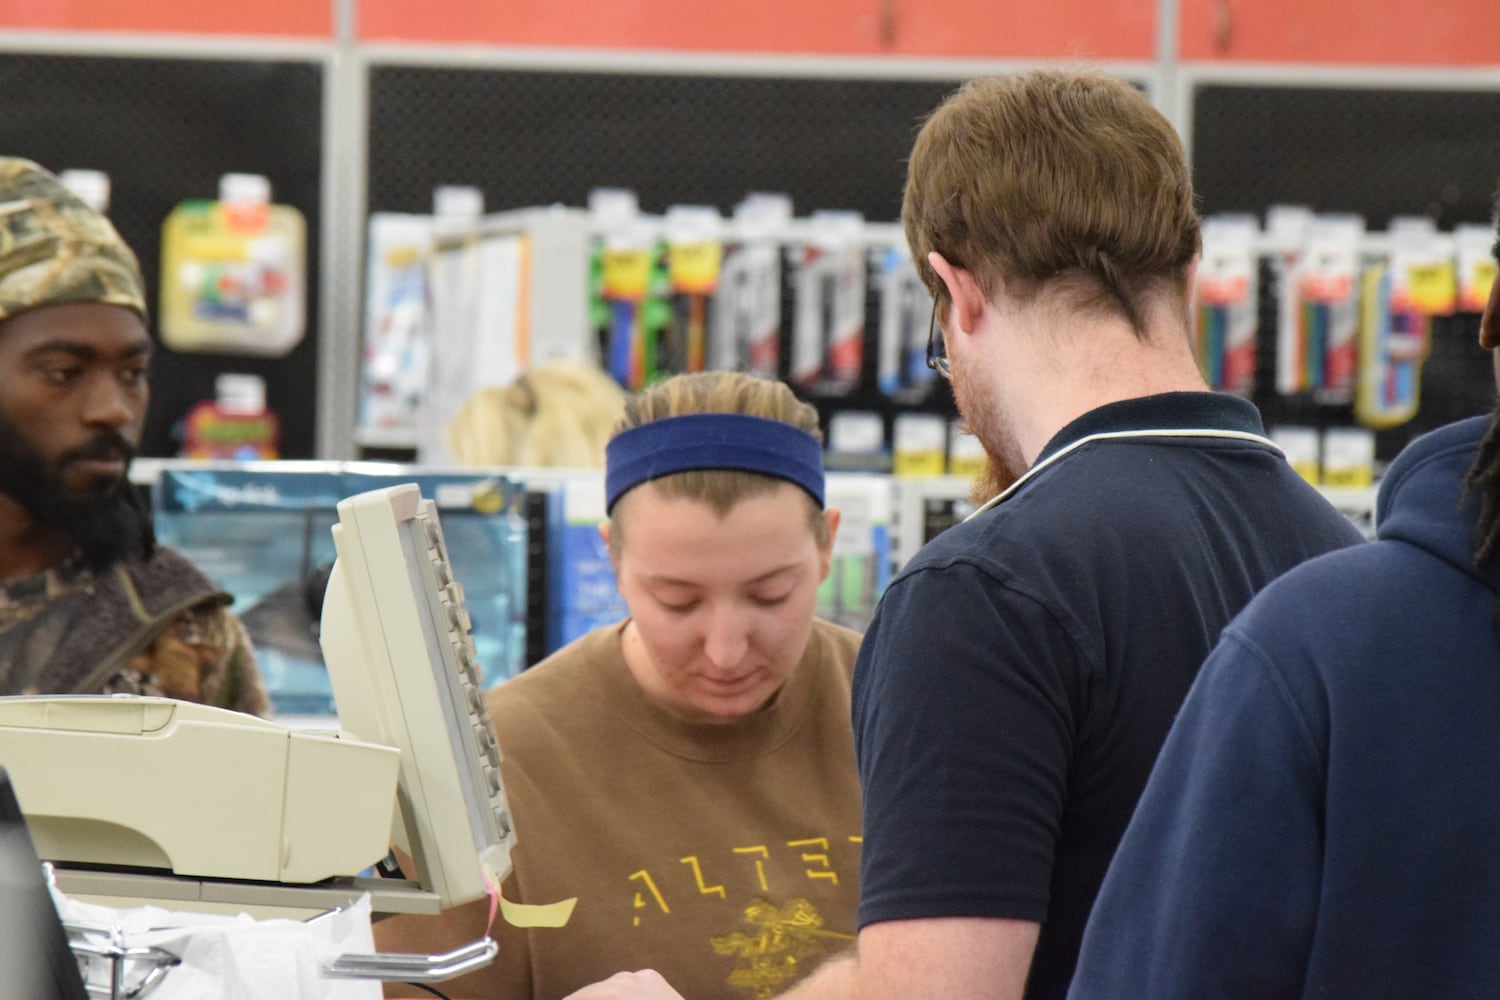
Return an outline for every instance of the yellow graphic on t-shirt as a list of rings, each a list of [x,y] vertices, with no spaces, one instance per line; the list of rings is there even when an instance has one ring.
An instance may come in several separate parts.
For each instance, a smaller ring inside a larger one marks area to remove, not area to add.
[[[807,899],[796,899],[779,908],[764,899],[754,899],[745,908],[746,921],[751,927],[750,933],[738,932],[709,939],[715,952],[724,956],[737,956],[743,963],[725,980],[729,985],[750,989],[757,998],[768,998],[779,992],[782,986],[801,974],[818,958],[855,940],[855,936],[824,929],[824,918]]]
[[[670,916],[680,912],[702,913],[694,907],[706,897],[739,911],[745,899],[807,891],[804,882],[836,887],[845,885],[856,870],[857,855],[842,852],[844,838],[822,836],[785,841],[775,845],[746,844],[676,857],[678,868],[650,870],[642,868],[629,874],[631,925],[638,928],[652,922],[654,915]],[[792,889],[788,879],[805,886]],[[848,837],[849,843],[857,843],[857,837]]]
[[[764,846],[756,846],[752,847],[736,847],[732,849],[735,854],[756,854],[760,856],[754,860],[757,878],[761,891],[769,891],[769,887],[766,879],[765,862],[769,857],[769,850]]]
[[[703,895],[717,894],[721,899],[726,897],[726,891],[723,885],[708,886],[705,882],[702,869],[696,856],[689,856],[680,859],[681,863],[690,866],[693,872],[698,890]]]
[[[670,909],[648,872],[644,870],[640,870],[628,877],[632,881],[641,880],[649,890],[657,905],[663,913],[671,913]],[[637,911],[646,906],[645,898],[638,890],[634,895],[634,907]],[[635,926],[640,926],[640,915],[636,913],[633,922]]]
[[[806,869],[806,874],[811,879],[823,879],[830,880],[837,886],[839,877],[836,872],[829,870],[831,865],[828,853],[829,847],[829,842],[827,838],[814,838],[787,842],[789,847],[798,848],[815,846],[821,848],[823,853],[817,854],[803,852],[800,857],[804,862],[817,863],[822,866],[821,870]]]

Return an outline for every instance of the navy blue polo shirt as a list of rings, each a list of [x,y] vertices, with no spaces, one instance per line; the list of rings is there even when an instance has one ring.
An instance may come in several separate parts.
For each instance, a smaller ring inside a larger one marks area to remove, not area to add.
[[[1005,498],[932,540],[890,584],[861,646],[854,677],[853,721],[865,807],[859,922],[962,916],[1024,919],[1043,924],[1027,996],[1064,996],[1093,899],[1179,705],[1219,632],[1260,587],[1304,559],[1363,540],[1357,530],[1294,471],[1264,435],[1258,411],[1244,399],[1213,393],[1172,393],[1107,404],[1062,428]]]

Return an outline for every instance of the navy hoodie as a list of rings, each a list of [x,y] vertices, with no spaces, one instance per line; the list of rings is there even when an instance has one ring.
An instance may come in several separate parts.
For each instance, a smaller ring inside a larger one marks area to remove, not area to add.
[[[1477,502],[1464,497],[1463,480],[1487,425],[1487,417],[1452,424],[1415,441],[1394,462],[1378,494],[1377,541],[1314,559],[1272,583],[1229,625],[1184,704],[1105,881],[1088,926],[1070,998],[1335,998],[1460,998],[1500,996],[1500,647],[1494,618],[1500,571],[1471,565]]]

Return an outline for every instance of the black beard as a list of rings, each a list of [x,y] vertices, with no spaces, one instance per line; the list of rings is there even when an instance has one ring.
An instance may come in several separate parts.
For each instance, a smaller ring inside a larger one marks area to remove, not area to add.
[[[0,413],[0,491],[24,507],[38,529],[62,537],[77,549],[82,564],[97,573],[126,558],[150,558],[156,542],[150,510],[141,492],[124,477],[100,484],[98,494],[84,499],[68,497],[58,470],[69,461],[82,458],[132,457],[134,448],[120,435],[105,431],[87,445],[61,456],[55,466],[49,467],[9,418]]]

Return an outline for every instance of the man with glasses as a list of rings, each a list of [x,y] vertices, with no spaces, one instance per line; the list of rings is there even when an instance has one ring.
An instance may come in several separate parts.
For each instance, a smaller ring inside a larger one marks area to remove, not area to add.
[[[958,407],[1008,487],[925,548],[890,586],[862,644],[855,672],[854,723],[865,809],[858,955],[812,979],[797,996],[1051,998],[1065,995],[1094,897],[1171,721],[1218,632],[1261,586],[1308,557],[1361,541],[1355,528],[1292,471],[1247,400],[1208,391],[1193,353],[1189,306],[1200,231],[1184,149],[1168,121],[1130,84],[1094,74],[1037,72],[970,82],[930,116],[911,155],[902,217],[912,255],[937,305],[928,363],[951,379]]]

